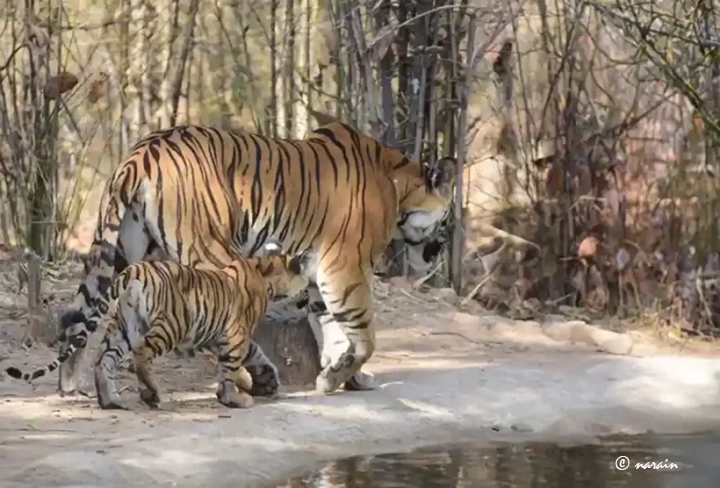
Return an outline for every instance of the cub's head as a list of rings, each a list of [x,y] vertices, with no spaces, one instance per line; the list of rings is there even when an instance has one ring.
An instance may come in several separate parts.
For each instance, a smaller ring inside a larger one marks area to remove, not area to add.
[[[396,238],[403,239],[409,250],[410,265],[418,271],[425,271],[432,266],[444,247],[446,239],[446,230],[452,211],[457,164],[455,159],[447,157],[438,160],[434,165],[419,165],[408,162],[403,165],[399,165],[393,176],[399,196],[399,207]]]
[[[254,258],[256,269],[265,280],[272,295],[273,300],[295,297],[304,291],[309,285],[308,271],[309,261],[309,255],[305,253],[293,256],[282,254],[280,248],[266,246],[264,255]]]

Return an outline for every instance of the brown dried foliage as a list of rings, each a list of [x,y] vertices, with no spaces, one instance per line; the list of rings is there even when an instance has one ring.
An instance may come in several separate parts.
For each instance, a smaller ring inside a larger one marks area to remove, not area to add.
[[[79,82],[78,78],[74,74],[67,72],[63,72],[57,75],[52,76],[48,79],[44,89],[44,94],[46,98],[53,100],[58,99],[63,94],[73,89]]]
[[[105,93],[106,88],[108,79],[108,73],[101,72],[98,78],[92,82],[88,91],[87,99],[89,103],[94,104],[98,102],[102,97]]]

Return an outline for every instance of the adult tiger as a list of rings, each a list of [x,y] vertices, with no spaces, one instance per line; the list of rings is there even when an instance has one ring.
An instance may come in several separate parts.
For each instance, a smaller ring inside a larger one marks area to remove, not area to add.
[[[376,349],[370,283],[372,268],[397,229],[408,245],[438,253],[438,232],[449,214],[457,163],[452,158],[443,158],[431,167],[412,162],[396,149],[390,148],[338,121],[319,127],[303,140],[273,139],[250,133],[241,134],[200,126],[182,126],[150,134],[132,148],[126,160],[114,170],[105,187],[93,244],[85,265],[85,277],[69,310],[60,318],[59,337],[62,351],[69,343],[84,344],[95,328],[88,320],[98,296],[105,296],[113,274],[157,251],[188,266],[225,266],[238,251],[251,257],[270,239],[276,239],[287,253],[311,252],[310,309],[322,327],[340,327],[350,344],[345,350],[323,355],[323,368],[316,381],[317,390],[328,394],[344,384],[346,389],[373,389],[372,379],[359,370]],[[60,367],[59,390],[62,395],[76,390],[82,348]],[[277,382],[272,367],[248,368],[253,376],[253,394],[272,394]]]

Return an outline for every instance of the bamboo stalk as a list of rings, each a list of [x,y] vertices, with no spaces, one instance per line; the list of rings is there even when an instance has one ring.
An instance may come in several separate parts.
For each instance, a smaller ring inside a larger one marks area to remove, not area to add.
[[[453,236],[453,246],[451,270],[453,287],[458,295],[462,287],[462,281],[461,264],[463,252],[462,211],[462,196],[463,174],[467,145],[465,140],[467,129],[467,114],[470,84],[472,79],[475,54],[475,36],[477,19],[474,13],[470,16],[468,29],[465,79],[459,91],[460,99],[460,111],[458,125],[458,140],[456,186],[456,192],[454,206],[454,212],[455,222]]]

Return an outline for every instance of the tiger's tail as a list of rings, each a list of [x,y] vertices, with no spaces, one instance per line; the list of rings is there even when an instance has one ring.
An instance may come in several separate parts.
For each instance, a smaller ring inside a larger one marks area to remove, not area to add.
[[[125,259],[117,253],[120,228],[130,203],[134,198],[145,178],[144,172],[139,165],[126,162],[110,179],[105,190],[94,238],[85,266],[85,279],[79,288],[72,306],[60,319],[62,331],[76,323],[86,322],[98,297],[105,295],[111,283],[113,274],[122,270],[127,266]]]
[[[121,224],[128,212],[132,210],[131,205],[147,176],[140,152],[148,149],[140,144],[131,151],[131,155],[111,176],[104,191],[93,242],[84,268],[84,280],[80,285],[71,306],[60,317],[58,329],[61,355],[68,358],[59,369],[58,388],[61,394],[69,393],[75,390],[78,383],[78,367],[81,362],[81,353],[89,337],[96,330],[96,324],[90,320],[94,309],[107,293],[115,273],[127,267],[127,261],[118,250]],[[74,352],[67,350],[70,343],[75,343]]]
[[[33,380],[42,377],[58,368],[67,358],[74,354],[78,348],[75,343],[71,342],[65,350],[55,359],[45,367],[36,369],[33,373],[24,373],[19,369],[15,367],[7,367],[6,372],[10,377],[23,380],[29,383]]]
[[[111,283],[107,299],[99,296],[97,300],[97,305],[94,309],[91,316],[87,321],[87,325],[86,329],[96,330],[98,326],[109,313],[114,313],[114,305],[121,294],[123,294],[130,281],[137,277],[137,267],[128,267]],[[19,369],[15,367],[7,367],[6,372],[10,377],[28,382],[29,383],[54,371],[69,358],[79,350],[86,347],[87,342],[77,335],[70,338],[67,348],[61,352],[53,361],[44,367],[37,369],[31,373],[24,373]]]

